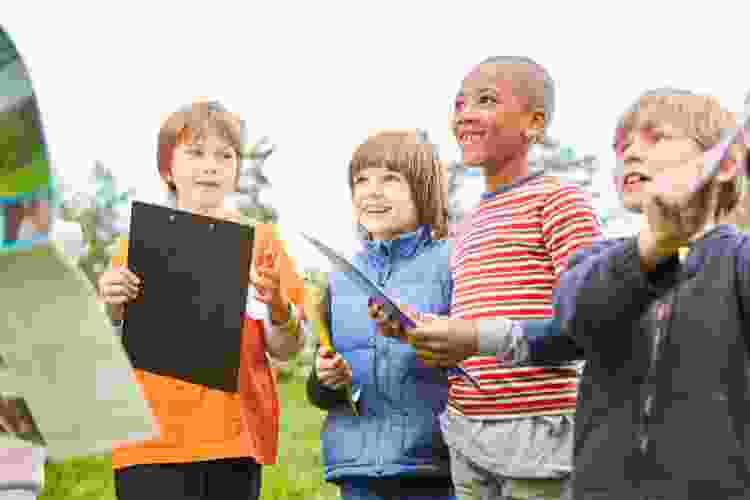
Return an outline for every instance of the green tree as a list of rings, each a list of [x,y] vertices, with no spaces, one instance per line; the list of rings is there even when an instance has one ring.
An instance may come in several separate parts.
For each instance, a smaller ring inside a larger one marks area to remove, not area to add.
[[[135,193],[133,189],[121,190],[113,173],[97,160],[90,175],[90,189],[86,191],[76,191],[67,186],[62,186],[61,215],[64,220],[75,222],[80,224],[88,250],[79,259],[78,264],[94,284],[100,274],[106,267],[115,249],[116,240],[127,231],[126,219],[122,213]]]
[[[273,186],[264,172],[265,162],[276,149],[276,145],[271,142],[269,138],[264,136],[242,153],[242,160],[250,163],[249,167],[241,169],[240,175],[239,188],[234,198],[238,210],[244,215],[263,223],[277,223],[280,215],[274,207],[261,201],[261,194]]]

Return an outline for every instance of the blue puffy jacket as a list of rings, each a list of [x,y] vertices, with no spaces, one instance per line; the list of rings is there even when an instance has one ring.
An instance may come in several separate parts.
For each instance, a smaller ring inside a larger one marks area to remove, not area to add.
[[[331,331],[334,347],[352,366],[354,393],[359,392],[358,406],[359,416],[353,415],[340,391],[331,390],[320,384],[314,370],[308,382],[308,396],[313,404],[329,411],[321,435],[326,480],[336,482],[361,478],[412,477],[450,478],[449,453],[442,437],[437,416],[445,409],[448,389],[446,376],[442,371],[426,367],[417,359],[415,350],[408,344],[378,335],[367,313],[368,298],[342,273],[331,273],[329,285],[329,308]],[[365,250],[354,257],[353,264],[400,303],[408,304],[421,312],[448,314],[453,286],[448,265],[450,248],[449,242],[431,240],[429,227],[420,227],[417,231],[389,241],[365,241]]]

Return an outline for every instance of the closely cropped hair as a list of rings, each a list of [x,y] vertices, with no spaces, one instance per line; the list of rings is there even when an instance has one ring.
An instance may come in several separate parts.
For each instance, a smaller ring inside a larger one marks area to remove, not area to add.
[[[175,193],[175,186],[167,179],[167,174],[171,171],[175,148],[180,145],[192,144],[203,140],[210,135],[216,136],[226,141],[237,155],[239,164],[239,159],[245,144],[245,131],[243,122],[238,116],[229,112],[223,105],[215,101],[208,102],[197,102],[181,108],[170,116],[163,124],[158,135],[157,164],[160,175],[167,185],[171,193]]]
[[[645,92],[623,115],[617,123],[614,144],[614,149],[618,155],[622,155],[624,141],[633,131],[645,126],[661,123],[669,123],[697,141],[706,152],[721,141],[722,133],[735,127],[737,123],[735,114],[723,108],[718,100],[712,96],[696,94],[686,90],[665,88]],[[747,157],[747,144],[736,144],[730,149],[730,153],[738,163],[738,175],[734,182],[727,183],[720,189],[716,216],[720,217],[732,211],[740,201],[743,193],[741,174],[746,167]]]
[[[530,58],[522,56],[493,56],[482,61],[481,65],[488,64],[498,65],[499,74],[513,83],[513,92],[517,97],[526,97],[529,110],[541,108],[544,110],[545,122],[545,133],[553,119],[555,100],[555,89],[554,82],[546,69]]]
[[[434,239],[442,239],[448,236],[448,197],[446,171],[439,158],[436,146],[429,142],[424,131],[412,130],[403,131],[392,130],[381,132],[369,138],[355,150],[349,166],[348,179],[350,190],[354,190],[354,179],[362,169],[383,167],[401,173],[408,181],[417,210],[419,224],[431,226]]]

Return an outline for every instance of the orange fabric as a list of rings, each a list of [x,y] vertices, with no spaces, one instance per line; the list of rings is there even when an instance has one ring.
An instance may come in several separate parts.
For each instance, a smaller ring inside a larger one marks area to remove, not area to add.
[[[179,463],[251,456],[260,464],[269,465],[276,463],[279,431],[279,403],[276,383],[269,366],[261,321],[245,317],[241,345],[238,394],[232,394],[136,369],[135,374],[158,423],[161,434],[158,438],[114,449],[112,455],[113,468],[118,469],[136,464]],[[304,286],[303,278],[295,271],[293,260],[283,251],[281,262],[282,291],[296,305],[301,303],[298,298]],[[255,227],[255,250],[263,247],[273,235],[272,225],[260,224]],[[121,239],[119,252],[112,260],[112,266],[127,265],[127,239]]]

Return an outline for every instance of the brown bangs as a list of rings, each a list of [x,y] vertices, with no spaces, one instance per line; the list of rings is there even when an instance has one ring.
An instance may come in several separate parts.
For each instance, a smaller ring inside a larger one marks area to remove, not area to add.
[[[419,224],[431,226],[435,238],[441,239],[447,236],[448,232],[447,218],[448,214],[447,191],[447,182],[445,168],[439,159],[435,145],[422,140],[418,131],[385,131],[372,136],[355,150],[349,166],[348,180],[351,192],[354,186],[354,178],[365,168],[385,168],[402,174],[407,180],[418,212]]]
[[[238,116],[228,111],[221,105],[215,102],[197,102],[174,113],[165,121],[160,130],[158,136],[157,164],[160,174],[164,177],[171,169],[174,148],[179,145],[184,145],[200,143],[210,136],[218,137],[226,142],[235,152],[239,158],[244,147],[244,129],[242,121]],[[174,190],[174,186],[169,185],[170,190]]]
[[[735,119],[734,114],[723,109],[718,101],[711,96],[680,94],[673,95],[647,95],[640,99],[633,108],[624,115],[621,123],[622,129],[622,137],[626,137],[635,130],[661,123],[667,123],[681,130],[699,142],[706,151],[720,141],[723,130],[735,126]]]
[[[166,143],[173,146],[200,142],[210,135],[214,135],[226,141],[238,154],[242,150],[242,128],[241,119],[225,110],[215,110],[210,107],[211,103],[196,103],[186,110],[179,111],[171,115],[160,130],[159,139],[160,144]]]

